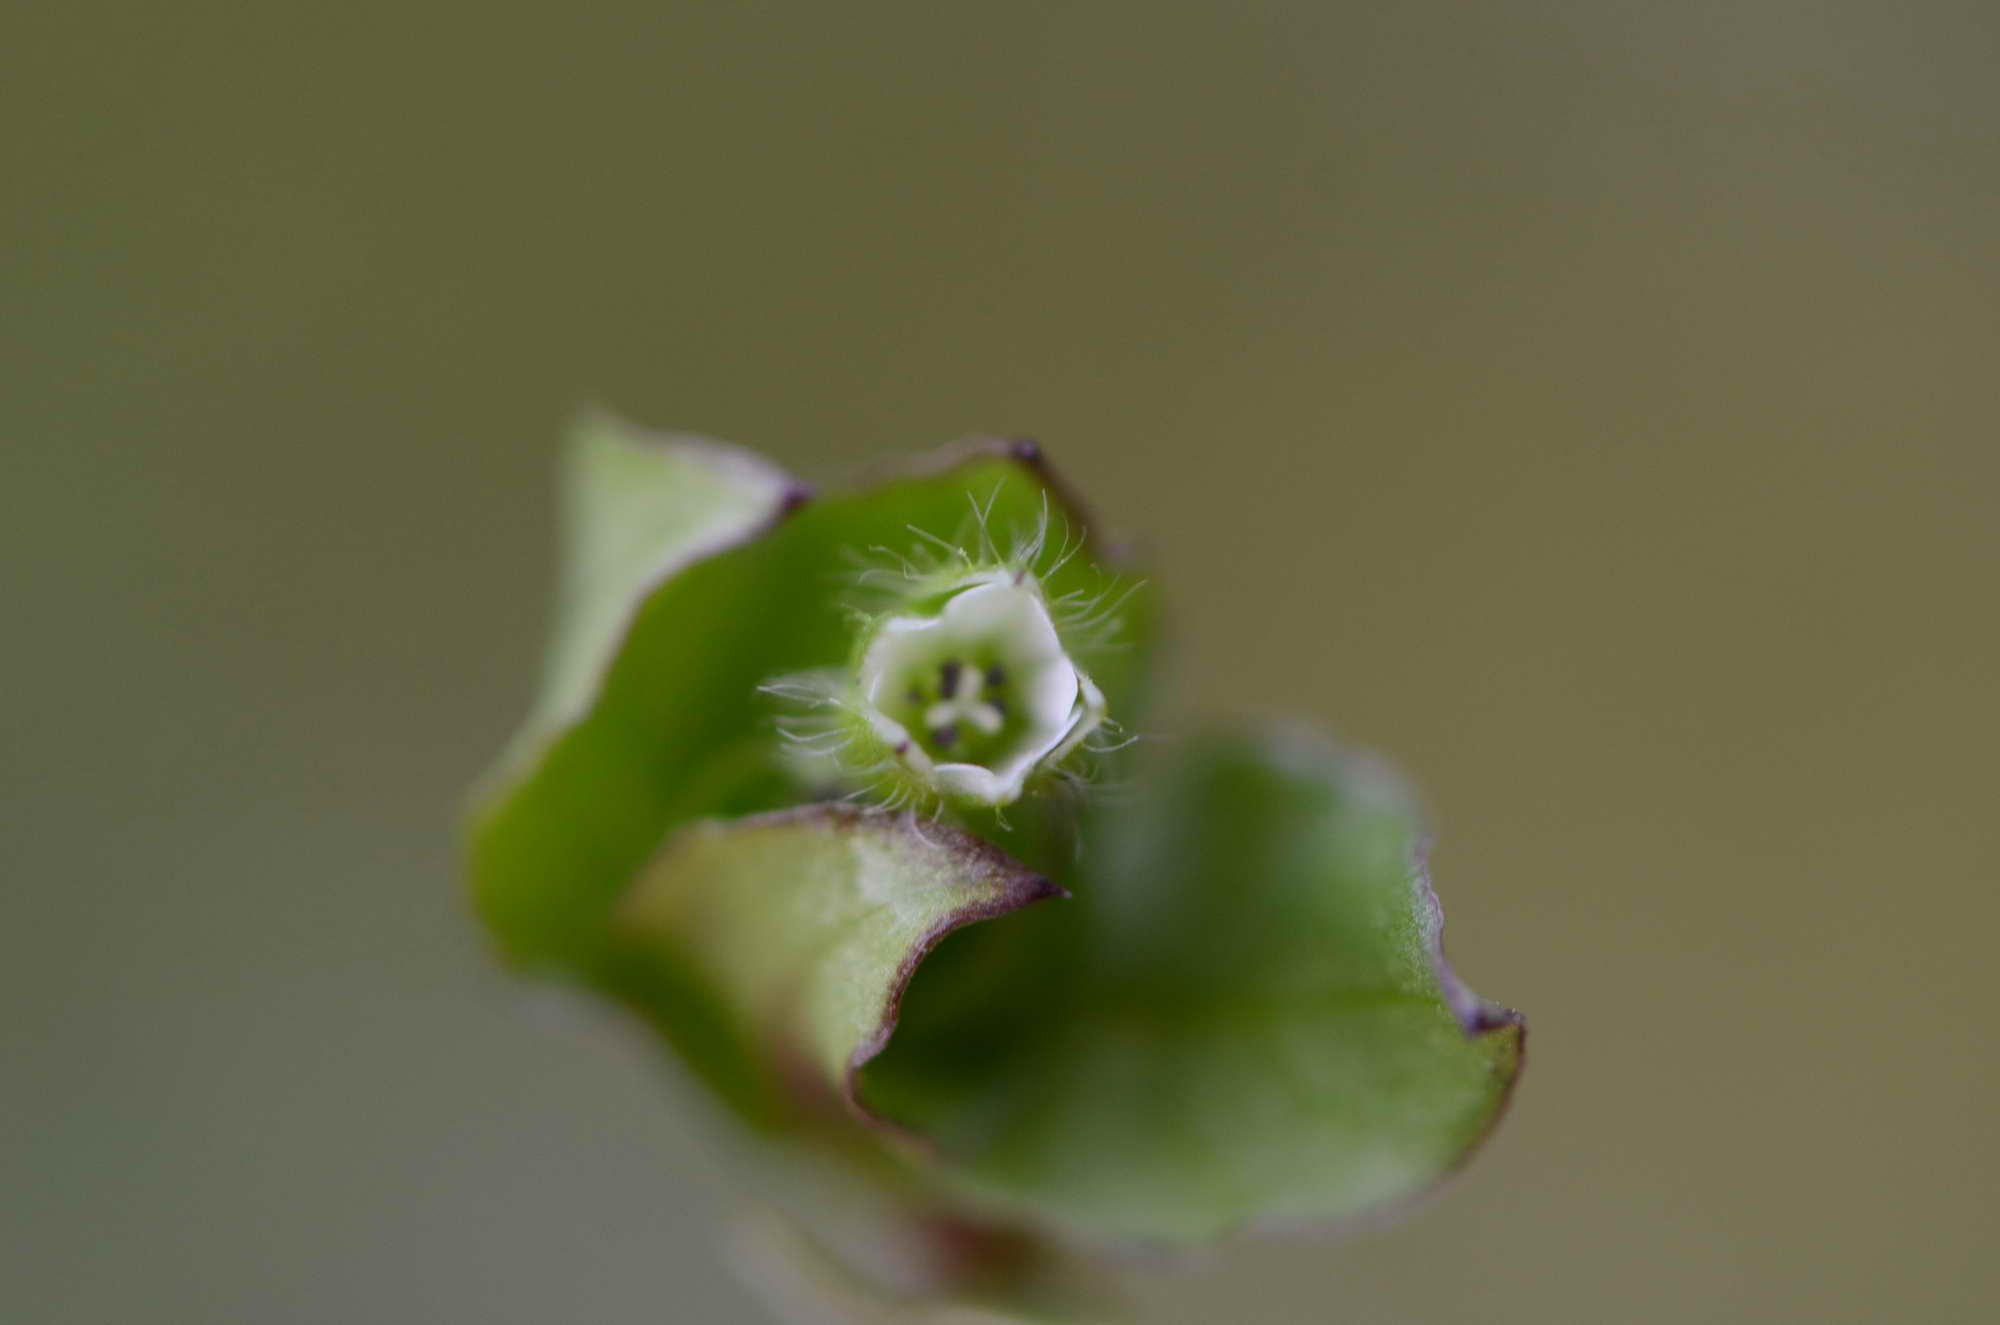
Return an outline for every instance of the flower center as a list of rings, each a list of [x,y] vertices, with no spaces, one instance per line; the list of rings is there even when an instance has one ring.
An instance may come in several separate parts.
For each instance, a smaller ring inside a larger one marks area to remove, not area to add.
[[[1092,731],[1102,714],[1101,698],[1063,651],[1037,582],[1005,571],[975,575],[954,588],[931,610],[881,620],[861,654],[858,692],[873,716],[867,720],[889,754],[937,796],[997,806],[1014,800],[1040,765]]]
[[[898,718],[935,759],[943,761],[985,763],[1007,743],[1012,729],[1006,666],[994,659],[949,657],[932,668],[918,669],[905,690]]]

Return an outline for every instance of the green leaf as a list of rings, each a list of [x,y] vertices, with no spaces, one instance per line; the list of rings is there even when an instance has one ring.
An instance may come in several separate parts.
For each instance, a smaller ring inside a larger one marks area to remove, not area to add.
[[[1060,893],[1060,888],[964,831],[911,816],[821,804],[733,821],[698,821],[677,833],[620,904],[617,920],[632,993],[666,970],[681,989],[701,991],[699,1006],[684,996],[635,998],[725,1094],[754,1101],[790,1095],[805,1109],[851,1100],[851,1076],[890,1040],[905,987],[923,959],[948,933]],[[697,1005],[708,1015],[691,1043]]]
[[[790,508],[810,498],[810,491],[754,453],[694,437],[644,433],[598,410],[579,418],[565,459],[563,520],[571,543],[558,594],[556,627],[539,707],[527,730],[532,733],[576,719],[588,708],[641,597],[704,556],[715,555],[769,530]]]
[[[566,549],[557,630],[540,702],[475,802],[468,833],[473,895],[483,919],[506,956],[525,967],[564,970],[595,980],[629,964],[615,954],[611,918],[616,899],[673,828],[702,817],[743,815],[785,807],[799,796],[777,761],[772,706],[757,686],[783,674],[845,662],[853,640],[847,609],[857,555],[876,547],[909,550],[923,533],[948,540],[968,527],[975,504],[996,538],[1031,529],[1049,512],[1080,531],[1088,527],[1029,444],[967,443],[863,491],[810,500],[808,490],[748,452],[707,441],[647,433],[602,415],[582,419],[572,439],[567,470]],[[1096,594],[1114,583],[1097,549],[1072,559],[1049,585],[1052,593]],[[1132,700],[1143,655],[1121,656],[1098,680],[1116,704]],[[1143,624],[1147,609],[1142,593],[1127,608]]]
[[[1321,745],[1288,730],[1199,741],[1141,784],[1135,798],[1092,816],[1072,904],[967,936],[943,949],[912,986],[904,1031],[860,1081],[873,1108],[935,1141],[950,1185],[1001,1213],[1096,1240],[1194,1242],[1255,1226],[1336,1219],[1412,1197],[1461,1164],[1498,1118],[1521,1060],[1521,1020],[1468,994],[1441,960],[1439,910],[1422,868],[1419,819],[1404,786],[1374,760]]]
[[[556,639],[540,703],[475,806],[469,828],[473,891],[483,919],[509,959],[594,985],[645,1017],[746,1122],[823,1142],[915,1202],[960,1202],[975,1215],[1103,1241],[1192,1242],[1262,1223],[1336,1219],[1415,1195],[1462,1162],[1498,1117],[1521,1060],[1521,1020],[1468,994],[1443,962],[1418,817],[1402,784],[1368,758],[1309,743],[1292,729],[1196,742],[1121,793],[1020,803],[990,823],[946,824],[825,805],[797,809],[800,788],[780,761],[764,681],[852,660],[851,554],[910,547],[920,535],[966,542],[972,510],[997,534],[1031,529],[1053,507],[1072,528],[1088,529],[1030,447],[970,444],[863,491],[818,499],[757,458],[710,442],[653,436],[598,416],[582,425],[571,452],[568,548]],[[1117,719],[1133,723],[1142,707],[1152,606],[1143,591],[1125,602],[1132,648],[1091,665]],[[1051,596],[1092,602],[1117,586],[1094,542],[1046,581]],[[1076,889],[1077,903],[1010,914],[1060,884]]]

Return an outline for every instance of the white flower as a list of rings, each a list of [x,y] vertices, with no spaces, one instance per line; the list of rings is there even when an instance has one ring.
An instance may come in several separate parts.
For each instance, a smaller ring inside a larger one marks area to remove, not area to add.
[[[1066,653],[1037,580],[1025,572],[1000,569],[972,574],[948,591],[938,611],[888,616],[879,622],[863,645],[857,674],[860,714],[889,756],[926,788],[948,801],[998,808],[1017,800],[1034,772],[1058,763],[1102,724],[1106,710],[1103,695]]]
[[[790,768],[811,794],[865,800],[885,809],[998,813],[1026,795],[1083,785],[1095,765],[1073,755],[1102,757],[1131,743],[1133,737],[1116,738],[1105,695],[1079,662],[1120,646],[1123,604],[1142,584],[1118,582],[1087,562],[1069,572],[1069,588],[1052,596],[1047,587],[1086,549],[1082,538],[1062,529],[1058,541],[1046,504],[1040,520],[1003,555],[988,531],[988,511],[974,502],[973,539],[949,540],[910,526],[922,544],[906,556],[876,545],[853,579],[852,599],[843,605],[858,624],[849,664],[776,678],[760,689],[787,702],[791,711],[779,724]]]

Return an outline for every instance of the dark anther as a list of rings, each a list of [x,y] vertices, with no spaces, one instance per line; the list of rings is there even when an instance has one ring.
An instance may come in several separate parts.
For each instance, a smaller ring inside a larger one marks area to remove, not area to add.
[[[954,659],[945,661],[941,666],[940,694],[943,699],[949,700],[955,697],[963,667],[960,661]]]
[[[934,730],[932,734],[934,743],[939,749],[948,749],[957,741],[958,731],[956,724],[948,724]]]
[[[998,688],[1005,684],[1005,672],[1000,665],[994,664],[985,669],[984,678],[985,685],[990,688]]]
[[[1007,711],[1006,701],[1002,698],[996,696],[985,701],[995,714],[1004,718]]]

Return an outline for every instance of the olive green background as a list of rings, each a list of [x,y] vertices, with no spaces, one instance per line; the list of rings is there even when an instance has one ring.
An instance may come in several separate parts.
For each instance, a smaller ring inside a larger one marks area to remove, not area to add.
[[[531,997],[491,968],[460,899],[451,836],[460,794],[527,705],[552,581],[552,440],[580,400],[756,445],[815,477],[979,429],[1036,434],[1116,526],[1147,539],[1176,609],[1178,690],[1190,709],[1304,713],[1396,756],[1436,803],[1452,953],[1474,986],[1531,1014],[1530,1065],[1510,1119],[1451,1194],[1413,1220],[1345,1242],[1253,1244],[1188,1272],[1136,1275],[1149,1322],[1975,1321],[2000,1306],[2000,1065],[1989,972],[1996,899],[1996,387],[2000,369],[2000,17],[1989,3],[386,5],[33,4],[0,19],[0,1219],[0,1316],[11,1322],[755,1322],[763,1317],[714,1254],[731,1173],[656,1063],[603,1023]]]

